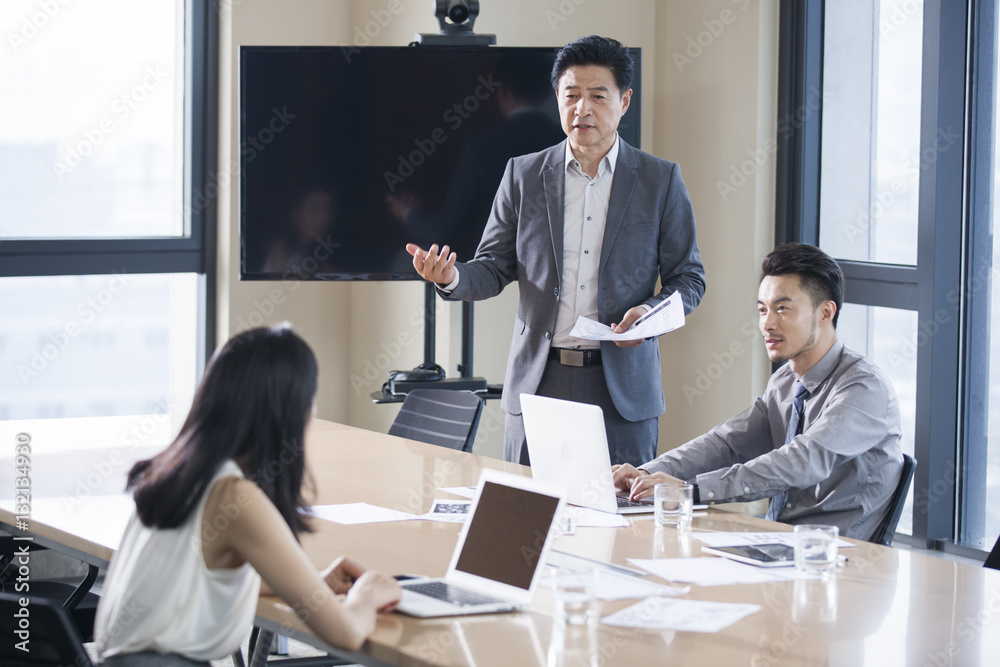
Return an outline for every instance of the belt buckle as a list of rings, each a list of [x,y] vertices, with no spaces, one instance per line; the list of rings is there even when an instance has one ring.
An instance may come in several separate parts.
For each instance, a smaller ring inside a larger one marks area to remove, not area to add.
[[[584,367],[584,352],[581,350],[563,349],[560,349],[560,363],[563,365],[579,367]]]

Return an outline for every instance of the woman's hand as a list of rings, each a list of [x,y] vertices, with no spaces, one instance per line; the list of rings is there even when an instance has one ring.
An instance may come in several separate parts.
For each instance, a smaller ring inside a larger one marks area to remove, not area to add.
[[[389,612],[394,610],[400,601],[402,591],[396,580],[392,577],[379,572],[368,571],[359,577],[348,594],[348,603],[354,599],[365,600],[373,604],[376,610],[380,612]]]
[[[347,557],[340,557],[320,573],[325,582],[335,594],[345,594],[351,589],[354,584],[366,571],[360,564]]]

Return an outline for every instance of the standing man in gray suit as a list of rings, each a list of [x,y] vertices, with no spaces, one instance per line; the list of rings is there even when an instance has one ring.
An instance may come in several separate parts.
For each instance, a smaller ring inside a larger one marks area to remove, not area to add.
[[[420,276],[435,283],[445,299],[474,301],[491,298],[516,279],[521,290],[501,404],[506,413],[504,459],[528,464],[519,395],[528,393],[599,405],[604,413],[612,463],[641,463],[655,457],[658,431],[657,418],[665,409],[656,339],[613,343],[584,340],[569,335],[579,315],[610,324],[620,333],[674,291],[679,291],[687,314],[699,304],[706,286],[697,243],[693,211],[678,166],[629,146],[617,134],[618,124],[630,105],[633,66],[626,47],[612,39],[589,35],[565,46],[557,55],[551,78],[567,140],[540,152],[509,160],[475,258],[461,264],[447,246],[431,245],[427,251],[411,243],[406,247]]]

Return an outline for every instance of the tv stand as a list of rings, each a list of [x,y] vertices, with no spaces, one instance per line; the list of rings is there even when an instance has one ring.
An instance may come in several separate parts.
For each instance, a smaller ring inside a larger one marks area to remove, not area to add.
[[[432,283],[426,282],[425,286],[424,303],[424,362],[411,371],[392,371],[381,389],[371,394],[373,401],[377,403],[401,401],[409,390],[421,388],[471,391],[481,395],[485,398],[494,398],[499,396],[499,392],[489,387],[485,378],[473,376],[473,304],[469,302],[462,302],[462,342],[461,361],[458,367],[460,375],[456,378],[447,378],[444,369],[435,362],[436,352],[436,289]]]

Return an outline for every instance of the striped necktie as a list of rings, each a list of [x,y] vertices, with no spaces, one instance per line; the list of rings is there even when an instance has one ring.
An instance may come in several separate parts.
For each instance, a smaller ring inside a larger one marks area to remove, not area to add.
[[[800,434],[802,430],[801,426],[805,399],[809,392],[801,382],[797,381],[795,385],[795,390],[789,422],[784,443],[788,444],[796,435]],[[766,520],[776,521],[785,504],[787,497],[787,493],[783,491],[772,497],[768,510],[765,516]]]

